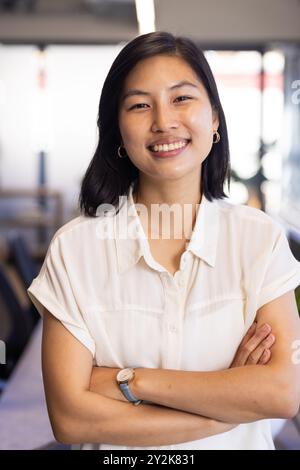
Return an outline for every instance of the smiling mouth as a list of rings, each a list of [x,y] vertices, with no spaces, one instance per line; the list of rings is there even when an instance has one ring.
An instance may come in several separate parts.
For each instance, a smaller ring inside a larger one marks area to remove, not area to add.
[[[169,144],[157,144],[153,146],[149,146],[148,149],[150,152],[153,158],[162,160],[168,158],[176,157],[183,153],[191,141],[191,139],[187,139],[189,140],[183,140],[179,141]]]
[[[178,151],[183,149],[189,144],[190,140],[191,139],[187,139],[185,140],[181,140],[167,144],[159,144],[151,145],[147,148],[153,153],[162,154],[166,153],[166,154],[171,152]]]

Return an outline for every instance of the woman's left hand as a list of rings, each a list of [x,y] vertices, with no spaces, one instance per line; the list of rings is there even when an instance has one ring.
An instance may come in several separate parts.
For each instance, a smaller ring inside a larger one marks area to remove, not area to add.
[[[272,334],[270,325],[263,324],[258,327],[256,322],[254,322],[246,334],[239,346],[232,362],[230,368],[248,365],[254,365],[259,364],[264,365],[268,363],[271,357],[271,348],[275,341],[275,336]]]

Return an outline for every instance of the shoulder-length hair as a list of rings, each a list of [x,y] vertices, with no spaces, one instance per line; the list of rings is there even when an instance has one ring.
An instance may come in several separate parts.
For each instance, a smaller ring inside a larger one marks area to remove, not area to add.
[[[128,195],[130,185],[138,182],[139,169],[127,158],[119,158],[117,151],[122,141],[119,128],[118,117],[119,104],[126,77],[139,61],[160,54],[180,57],[188,63],[202,82],[207,91],[212,108],[218,112],[220,141],[212,146],[211,151],[202,164],[201,177],[201,191],[209,201],[229,197],[222,191],[226,177],[230,189],[230,171],[228,138],[226,122],[215,81],[209,65],[203,53],[192,40],[184,37],[177,37],[167,32],[153,32],[136,37],[123,48],[114,61],[104,82],[100,99],[97,123],[99,134],[99,140],[93,157],[83,178],[79,201],[81,212],[88,216],[96,216],[98,205],[103,204],[112,204],[118,210],[119,196]]]

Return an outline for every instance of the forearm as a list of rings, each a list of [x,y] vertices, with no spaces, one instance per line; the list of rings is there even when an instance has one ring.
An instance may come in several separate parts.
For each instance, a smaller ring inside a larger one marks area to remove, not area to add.
[[[68,413],[68,417],[61,421],[60,429],[55,433],[55,437],[61,442],[74,444],[85,442],[119,445],[136,446],[158,446],[175,444],[204,438],[230,430],[233,426],[196,415],[159,406],[142,404],[137,406],[98,395],[87,390],[79,396]]]
[[[134,395],[141,399],[165,406],[212,418],[221,421],[235,423],[244,423],[266,418],[283,417],[281,412],[285,393],[281,383],[275,383],[274,372],[270,370],[268,366],[255,365],[250,367],[241,367],[215,372],[194,372],[158,369],[136,369],[136,377],[131,386]]]

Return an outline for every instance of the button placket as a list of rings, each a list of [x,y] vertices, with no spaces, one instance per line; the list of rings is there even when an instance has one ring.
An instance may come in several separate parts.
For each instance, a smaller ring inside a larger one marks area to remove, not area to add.
[[[177,282],[170,276],[161,276],[165,291],[165,315],[163,333],[164,348],[163,367],[168,368],[177,369],[180,362],[181,354],[182,332],[182,319],[183,319],[181,299],[181,294],[178,290]]]
[[[168,327],[169,332],[173,333],[177,333],[178,331],[178,329],[175,324],[170,323],[169,322]]]
[[[171,323],[171,331],[168,332],[168,339],[167,344],[168,344],[167,348],[165,361],[167,365],[167,368],[177,369],[180,363],[182,351],[182,333],[180,325],[178,327]]]

